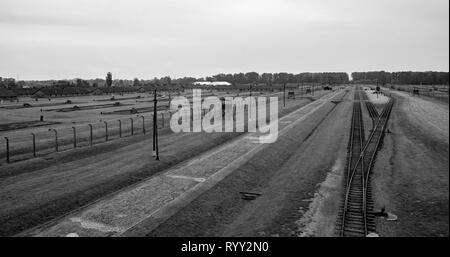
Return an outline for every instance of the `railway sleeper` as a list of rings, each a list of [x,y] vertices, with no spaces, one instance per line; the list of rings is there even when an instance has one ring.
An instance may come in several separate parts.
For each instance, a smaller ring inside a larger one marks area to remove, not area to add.
[[[346,213],[347,211],[347,216],[349,215],[358,217],[358,216],[362,217],[362,208],[358,208],[354,209],[350,208],[347,208]],[[367,217],[371,217],[372,218],[376,217],[376,213],[375,215],[372,211],[367,211],[366,214]]]
[[[352,229],[356,231],[359,230],[364,231],[364,226],[361,222],[361,224],[350,223],[346,223],[345,226],[346,231],[348,229]]]
[[[354,219],[349,218],[345,219],[346,220],[346,224],[349,223],[356,224],[360,224],[364,225],[364,219],[362,218],[358,219]],[[372,220],[366,220],[367,227],[368,226],[373,226],[373,227],[375,226],[375,222]]]
[[[344,229],[344,235],[355,236],[365,236],[365,234],[364,230],[360,228],[361,229],[356,229],[347,227],[345,228]]]
[[[362,221],[348,221],[345,223],[345,227],[353,228],[355,229],[364,228],[364,222]],[[374,230],[375,228],[375,224],[373,223],[366,222],[366,225],[368,229],[370,229]]]
[[[362,209],[362,204],[360,203],[348,203],[347,206],[350,206],[352,208],[357,208]]]
[[[359,223],[363,224],[363,219],[364,221],[363,217],[357,218],[356,217],[352,217],[350,216],[351,217],[346,217],[346,221],[348,221],[354,223]],[[369,226],[369,224],[375,226],[375,222],[373,220],[369,219],[367,219],[366,222]]]
[[[362,196],[360,192],[359,193],[355,193],[351,192],[349,194],[349,199],[350,201],[348,202],[355,200],[363,201],[362,200]]]

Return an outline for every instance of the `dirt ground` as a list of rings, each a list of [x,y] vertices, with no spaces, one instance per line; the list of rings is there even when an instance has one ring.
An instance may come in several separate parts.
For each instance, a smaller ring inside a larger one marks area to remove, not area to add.
[[[385,137],[383,146],[378,155],[374,168],[373,180],[375,207],[380,208],[385,207],[387,212],[392,213],[399,217],[397,221],[388,221],[382,218],[378,222],[377,230],[381,236],[449,236],[449,130],[448,126],[449,106],[441,101],[435,101],[431,98],[413,97],[406,93],[393,91],[392,95],[396,100],[388,127],[389,132]]]

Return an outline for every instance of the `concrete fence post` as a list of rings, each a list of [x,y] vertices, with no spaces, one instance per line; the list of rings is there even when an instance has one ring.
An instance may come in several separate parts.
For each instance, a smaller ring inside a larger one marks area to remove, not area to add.
[[[107,121],[104,121],[105,127],[105,141],[108,141],[108,125]]]
[[[90,145],[92,148],[93,144],[93,129],[92,124],[88,124],[88,125],[90,128]]]
[[[76,128],[74,127],[72,127],[73,131],[73,143],[75,149],[77,146],[76,132]]]
[[[57,153],[59,151],[58,142],[58,133],[56,129],[53,129],[53,130],[55,134],[55,149]]]
[[[141,119],[142,117],[142,124],[143,134],[145,135],[146,134],[145,125],[145,118],[142,114]]]
[[[119,124],[119,138],[122,138],[122,123],[120,119],[118,120]]]
[[[8,137],[4,137],[6,141],[6,162],[9,163],[10,163],[10,159],[9,144],[9,139]]]
[[[133,118],[130,118],[131,124],[131,135],[134,135],[134,123]]]
[[[34,133],[31,133],[32,137],[33,149],[33,157],[36,157],[36,137]]]

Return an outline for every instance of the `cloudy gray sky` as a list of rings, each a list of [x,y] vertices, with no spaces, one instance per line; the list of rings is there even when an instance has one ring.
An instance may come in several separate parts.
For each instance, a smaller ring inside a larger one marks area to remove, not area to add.
[[[27,79],[90,78],[103,77],[110,70],[116,78],[150,78],[168,75],[173,77],[190,76],[203,76],[216,74],[252,71],[262,72],[355,71],[378,70],[430,70],[449,71],[449,0],[181,0],[0,0],[0,76]]]

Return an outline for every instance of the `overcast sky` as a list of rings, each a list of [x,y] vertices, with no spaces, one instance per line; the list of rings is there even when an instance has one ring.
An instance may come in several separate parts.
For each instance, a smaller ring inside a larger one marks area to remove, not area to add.
[[[27,79],[102,78],[110,70],[115,78],[132,79],[136,77],[144,79],[168,75],[172,77],[191,76],[199,77],[216,74],[254,71],[259,72],[275,72],[356,71],[379,70],[397,71],[402,70],[449,70],[449,0],[181,0],[0,0],[0,76]]]

